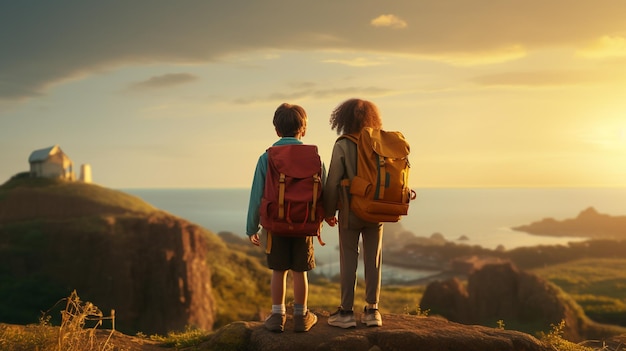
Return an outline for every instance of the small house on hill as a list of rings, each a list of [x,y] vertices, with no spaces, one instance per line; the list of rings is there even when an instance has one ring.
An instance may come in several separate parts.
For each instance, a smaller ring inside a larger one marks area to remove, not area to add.
[[[31,177],[58,178],[74,181],[75,179],[75,174],[73,170],[73,163],[69,157],[62,151],[58,145],[55,145],[50,147],[33,151],[29,157],[30,169],[30,173]]]

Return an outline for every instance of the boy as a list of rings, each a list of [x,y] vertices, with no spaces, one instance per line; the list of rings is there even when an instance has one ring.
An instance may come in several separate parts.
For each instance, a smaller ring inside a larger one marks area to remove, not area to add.
[[[275,236],[263,229],[262,233],[268,235],[267,250],[267,264],[272,271],[271,286],[272,312],[264,322],[266,329],[275,332],[283,332],[286,320],[285,293],[287,272],[291,270],[293,279],[294,301],[294,332],[306,332],[317,323],[317,316],[308,310],[307,306],[308,292],[308,283],[307,272],[315,267],[313,240],[313,236],[297,237]],[[272,146],[302,144],[300,139],[306,134],[307,118],[305,110],[300,106],[283,103],[276,109],[273,120],[276,132],[280,139]],[[267,152],[259,156],[253,180],[248,211],[246,232],[252,244],[260,246],[260,207],[263,194],[268,166],[268,156]],[[322,184],[325,178],[324,170],[322,166]]]

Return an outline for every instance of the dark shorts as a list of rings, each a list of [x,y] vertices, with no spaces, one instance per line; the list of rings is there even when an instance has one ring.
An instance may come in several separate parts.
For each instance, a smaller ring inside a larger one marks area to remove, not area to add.
[[[292,270],[298,272],[302,272],[309,271],[315,268],[315,264],[313,240],[314,236],[302,237],[288,237],[271,235],[271,240],[268,236],[268,245],[269,253],[267,253],[267,264],[270,269],[278,271],[283,271]]]

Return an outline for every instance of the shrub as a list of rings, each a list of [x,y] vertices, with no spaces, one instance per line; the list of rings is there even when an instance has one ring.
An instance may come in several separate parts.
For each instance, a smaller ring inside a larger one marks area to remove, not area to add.
[[[563,330],[566,322],[562,320],[558,325],[551,324],[551,330],[547,333],[548,334],[541,332],[539,336],[540,340],[550,346],[555,350],[560,351],[593,351],[593,349],[588,347],[582,346],[564,339],[563,336]]]

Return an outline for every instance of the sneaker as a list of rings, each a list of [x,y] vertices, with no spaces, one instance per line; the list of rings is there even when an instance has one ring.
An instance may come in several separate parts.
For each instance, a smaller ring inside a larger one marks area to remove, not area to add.
[[[294,323],[294,332],[307,332],[317,323],[318,319],[316,315],[308,310],[304,315],[293,315]]]
[[[331,314],[328,319],[328,324],[332,326],[343,328],[347,328],[356,327],[356,322],[353,311],[343,310],[340,306],[337,311]]]
[[[381,315],[378,310],[379,309],[369,309],[365,305],[364,310],[364,311],[361,317],[361,322],[369,327],[376,326],[382,326],[382,319]]]
[[[270,315],[265,319],[264,325],[267,330],[274,332],[282,332],[284,331],[284,327],[286,320],[286,315],[278,313],[274,313]]]

